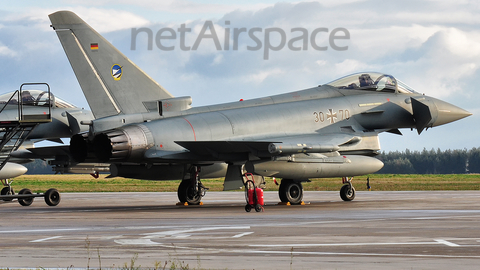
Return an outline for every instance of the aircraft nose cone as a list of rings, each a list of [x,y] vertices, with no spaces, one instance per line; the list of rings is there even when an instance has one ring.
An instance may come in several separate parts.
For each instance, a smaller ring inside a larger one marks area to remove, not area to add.
[[[473,114],[463,109],[449,103],[436,99],[434,102],[437,108],[438,114],[437,118],[434,123],[433,126],[438,126],[452,122],[456,121],[469,116]]]
[[[20,164],[13,163],[8,161],[0,171],[0,179],[7,179],[16,177],[24,174],[27,172],[27,168]]]

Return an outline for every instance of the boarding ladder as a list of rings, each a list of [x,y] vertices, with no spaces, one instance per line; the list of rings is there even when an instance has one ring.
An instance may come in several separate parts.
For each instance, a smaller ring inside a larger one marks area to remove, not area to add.
[[[0,171],[9,160],[11,152],[17,150],[35,128],[37,126],[42,123],[47,123],[52,121],[51,110],[53,103],[50,92],[50,86],[46,83],[25,83],[21,85],[20,89],[15,91],[5,104],[0,104]],[[40,110],[38,109],[32,111],[25,108],[26,105],[33,105],[24,102],[22,93],[25,87],[34,85],[42,85],[46,86],[48,90],[46,93],[48,102],[47,106],[42,106]],[[15,111],[14,115],[10,113],[7,116],[7,112]],[[8,183],[3,183],[4,185],[8,185]]]

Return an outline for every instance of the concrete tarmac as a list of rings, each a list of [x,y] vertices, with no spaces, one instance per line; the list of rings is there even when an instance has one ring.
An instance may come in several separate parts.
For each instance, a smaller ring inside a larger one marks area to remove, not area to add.
[[[277,192],[265,192],[265,212],[245,212],[244,192],[208,192],[203,206],[176,206],[176,193],[84,193],[62,194],[62,202],[57,207],[49,207],[38,197],[30,207],[22,207],[17,202],[0,203],[0,268],[100,268],[104,269],[128,266],[151,268],[157,267],[171,269],[172,264],[184,269],[478,269],[480,264],[480,191],[379,192],[357,192],[355,202],[342,202],[337,192],[305,192],[305,201],[311,203],[304,206],[292,206],[276,205],[278,198]]]

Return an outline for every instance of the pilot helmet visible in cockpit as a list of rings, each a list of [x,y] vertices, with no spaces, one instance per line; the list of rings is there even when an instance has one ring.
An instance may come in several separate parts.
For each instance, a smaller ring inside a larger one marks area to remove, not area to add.
[[[359,76],[359,81],[360,87],[371,86],[369,85],[374,85],[374,83],[369,74],[363,74]]]
[[[30,91],[22,91],[21,97],[23,105],[33,105],[35,100],[31,94]]]

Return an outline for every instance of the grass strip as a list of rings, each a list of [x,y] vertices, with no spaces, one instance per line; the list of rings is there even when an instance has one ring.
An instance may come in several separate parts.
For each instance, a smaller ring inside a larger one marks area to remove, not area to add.
[[[61,192],[172,192],[176,192],[180,181],[150,181],[125,178],[106,178],[105,174],[96,179],[89,175],[66,174],[64,175],[25,175],[15,178],[12,184],[13,189],[17,192],[23,188],[30,188],[34,193],[43,192],[50,188],[56,188]],[[375,174],[365,176],[355,177],[353,183],[357,191],[363,191],[367,190],[366,179],[370,178],[370,185],[373,191],[411,191],[434,190],[480,190],[480,175],[476,174],[424,175]],[[338,191],[342,185],[341,178],[319,178],[303,184],[305,191]],[[205,186],[209,187],[211,191],[219,191],[223,190],[223,179],[201,179]],[[272,178],[266,178],[266,191],[274,191],[279,190]]]

